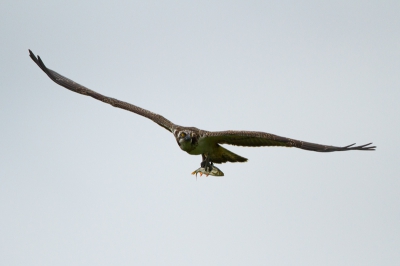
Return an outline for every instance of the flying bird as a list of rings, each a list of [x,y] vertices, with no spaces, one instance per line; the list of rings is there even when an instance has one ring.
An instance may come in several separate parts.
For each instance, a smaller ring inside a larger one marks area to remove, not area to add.
[[[224,176],[222,171],[214,165],[228,162],[246,162],[248,159],[234,153],[221,146],[223,144],[253,147],[270,146],[293,147],[316,152],[328,152],[358,150],[365,151],[370,151],[375,150],[376,146],[371,146],[372,143],[356,146],[353,144],[341,147],[317,144],[288,138],[264,132],[248,131],[236,131],[232,130],[224,131],[209,131],[203,130],[193,127],[186,127],[177,125],[160,115],[126,102],[102,95],[79,84],[69,79],[46,67],[40,57],[34,55],[30,49],[29,51],[31,59],[56,83],[74,92],[89,96],[118,108],[124,109],[145,117],[156,123],[173,134],[180,149],[191,155],[201,155],[202,159],[200,167],[191,174],[219,176]]]

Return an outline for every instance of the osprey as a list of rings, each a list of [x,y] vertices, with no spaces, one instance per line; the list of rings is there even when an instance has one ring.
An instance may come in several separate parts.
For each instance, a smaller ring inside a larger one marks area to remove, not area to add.
[[[371,143],[359,146],[350,145],[342,147],[323,145],[287,138],[264,132],[248,131],[224,131],[214,132],[203,130],[193,127],[185,127],[177,125],[168,120],[162,116],[126,102],[102,95],[79,84],[69,79],[46,67],[40,57],[36,57],[29,49],[30,56],[35,63],[56,83],[74,92],[89,96],[118,108],[124,109],[145,117],[153,121],[173,134],[179,147],[184,151],[192,155],[202,155],[201,167],[194,171],[192,174],[223,176],[223,172],[214,165],[214,163],[237,162],[246,162],[248,159],[238,155],[224,148],[219,144],[225,144],[254,147],[267,146],[293,147],[311,151],[322,152],[327,152],[357,150],[368,151],[375,150],[376,146],[371,146]]]

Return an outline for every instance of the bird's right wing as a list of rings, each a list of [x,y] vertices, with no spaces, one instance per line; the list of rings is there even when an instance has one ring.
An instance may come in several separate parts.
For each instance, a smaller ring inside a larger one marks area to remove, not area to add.
[[[35,63],[56,83],[74,92],[89,96],[101,101],[109,104],[115,107],[127,110],[150,119],[159,125],[171,132],[175,125],[173,123],[162,116],[154,113],[147,110],[123,101],[117,100],[117,99],[105,96],[87,88],[69,79],[46,67],[40,57],[36,57],[29,49],[30,56]]]

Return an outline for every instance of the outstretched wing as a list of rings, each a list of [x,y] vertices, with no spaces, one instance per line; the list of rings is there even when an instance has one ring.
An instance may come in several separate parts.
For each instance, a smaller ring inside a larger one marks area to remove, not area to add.
[[[29,49],[30,56],[35,63],[56,83],[74,92],[89,96],[101,101],[109,104],[115,107],[127,110],[150,119],[159,125],[171,132],[174,124],[162,116],[151,112],[147,110],[131,104],[126,102],[121,101],[114,98],[108,97],[91,90],[69,79],[46,67],[43,62],[39,56],[37,58]]]
[[[372,142],[367,144],[358,146],[354,146],[355,144],[350,145],[342,147],[333,146],[317,144],[283,137],[264,132],[246,131],[221,131],[219,132],[205,132],[204,137],[208,139],[211,142],[222,144],[227,144],[241,146],[259,147],[264,146],[271,146],[294,147],[306,150],[321,152],[347,151],[350,150],[363,150],[368,151],[375,150],[376,146],[371,146]]]

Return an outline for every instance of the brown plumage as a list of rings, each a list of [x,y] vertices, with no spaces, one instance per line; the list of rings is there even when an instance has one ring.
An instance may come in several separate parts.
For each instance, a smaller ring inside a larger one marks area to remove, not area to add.
[[[320,152],[327,152],[357,150],[370,151],[375,150],[376,146],[371,146],[371,143],[359,146],[349,145],[342,147],[317,144],[283,137],[268,133],[252,131],[224,131],[214,132],[202,130],[192,127],[183,127],[175,124],[162,116],[126,102],[102,95],[79,84],[69,79],[46,67],[40,57],[36,57],[29,49],[30,56],[35,63],[56,83],[74,92],[89,96],[118,108],[127,110],[150,119],[162,127],[173,133],[180,148],[190,154],[195,155],[202,155],[203,159],[201,168],[197,169],[194,173],[217,175],[224,175],[221,171],[212,164],[214,163],[237,162],[245,162],[248,160],[226,149],[219,145],[224,144],[253,147],[270,146],[295,147],[306,150]]]

